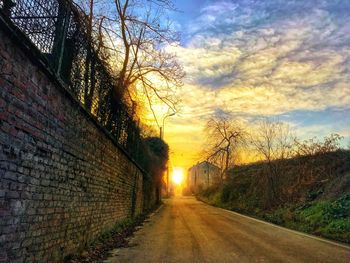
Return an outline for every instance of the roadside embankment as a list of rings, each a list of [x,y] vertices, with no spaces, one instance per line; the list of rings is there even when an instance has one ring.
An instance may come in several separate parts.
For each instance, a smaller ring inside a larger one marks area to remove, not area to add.
[[[350,155],[348,151],[339,151],[325,155],[305,157],[297,159],[286,160],[280,165],[278,178],[274,178],[275,186],[274,199],[271,200],[270,185],[267,181],[269,171],[264,163],[241,166],[230,170],[230,177],[221,185],[213,186],[204,190],[197,194],[197,198],[209,204],[245,214],[296,230],[343,242],[350,243]]]

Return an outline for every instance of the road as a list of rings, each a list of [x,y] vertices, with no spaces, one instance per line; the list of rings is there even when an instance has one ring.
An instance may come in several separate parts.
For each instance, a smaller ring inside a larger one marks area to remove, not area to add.
[[[179,197],[165,200],[165,204],[138,230],[130,241],[131,247],[116,249],[105,262],[110,263],[124,262],[141,263],[150,262],[154,263],[163,262],[196,262],[200,263],[211,262],[219,263],[224,262],[240,263],[251,262],[315,262],[320,263],[333,262],[350,262],[350,247],[326,241],[289,230],[218,208],[212,207],[196,200],[192,197]]]

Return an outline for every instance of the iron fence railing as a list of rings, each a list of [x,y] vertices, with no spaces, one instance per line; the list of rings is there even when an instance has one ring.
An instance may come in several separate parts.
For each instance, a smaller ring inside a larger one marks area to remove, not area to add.
[[[6,19],[11,22],[23,32],[46,58],[47,64],[64,83],[88,111],[93,114],[100,124],[106,128],[119,144],[141,167],[145,167],[145,157],[140,130],[137,124],[130,115],[124,103],[114,95],[118,89],[116,78],[106,63],[101,59],[96,48],[96,44],[93,40],[93,32],[89,31],[87,18],[82,11],[69,0],[0,0],[0,14]]]

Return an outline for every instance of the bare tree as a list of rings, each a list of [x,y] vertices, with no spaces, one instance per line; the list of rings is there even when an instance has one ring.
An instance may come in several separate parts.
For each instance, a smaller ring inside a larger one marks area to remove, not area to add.
[[[184,73],[182,68],[177,61],[175,55],[167,52],[163,49],[164,46],[173,44],[179,40],[177,33],[172,30],[171,22],[163,20],[166,10],[174,10],[173,2],[169,0],[137,1],[139,0],[116,0],[115,3],[117,11],[118,29],[120,41],[122,48],[121,54],[122,63],[120,63],[118,85],[123,96],[127,94],[132,104],[135,104],[133,92],[137,91],[141,91],[146,98],[153,113],[152,102],[153,96],[165,103],[174,112],[176,112],[176,100],[173,92],[175,87],[181,86]]]
[[[295,140],[296,150],[295,148],[296,154],[296,156],[309,156],[323,154],[331,152],[334,152],[340,149],[340,141],[344,138],[338,134],[332,134],[329,136],[325,137],[323,142],[318,140],[315,136],[314,138],[307,140],[301,141],[297,139]]]
[[[266,174],[266,177],[269,188],[269,197],[268,199],[269,205],[274,202],[277,197],[278,199],[277,186],[277,182],[279,174],[281,172],[281,168],[282,162],[281,161],[291,157],[293,152],[292,149],[295,138],[292,133],[289,125],[285,123],[277,121],[275,122],[265,119],[259,122],[258,126],[251,136],[251,142],[256,152],[261,156],[262,160],[266,163],[268,170]]]
[[[234,155],[237,151],[238,147],[242,145],[244,141],[245,133],[243,128],[241,124],[237,121],[231,120],[227,118],[223,117],[217,118],[211,118],[207,123],[205,127],[205,131],[207,135],[207,141],[206,146],[204,150],[204,155],[205,159],[214,163],[221,168],[221,180],[222,182],[229,168],[234,164]]]
[[[183,83],[184,72],[182,67],[178,62],[175,54],[167,51],[167,47],[179,42],[179,34],[175,31],[173,26],[166,16],[168,11],[176,11],[171,0],[154,0],[150,1],[130,0],[94,0],[84,1],[76,0],[86,15],[87,38],[91,39],[99,57],[104,56],[103,59],[108,62],[116,78],[116,89],[113,95],[118,99],[122,99],[130,106],[132,114],[136,113],[141,101],[145,99],[156,120],[153,104],[160,102],[165,103],[173,112],[177,112],[177,102],[176,91]],[[94,86],[94,82],[89,91],[86,87],[85,100],[90,104]],[[90,59],[86,59],[86,67],[93,63]]]
[[[258,154],[260,154],[265,161],[270,162],[280,159],[285,159],[291,157],[292,153],[292,148],[295,137],[292,133],[289,125],[285,123],[277,121],[275,122],[265,119],[258,123],[257,129],[252,134],[251,142]]]
[[[296,187],[303,184],[309,184],[317,180],[327,180],[337,173],[334,172],[334,167],[338,167],[341,166],[344,160],[344,157],[340,151],[340,141],[344,138],[337,134],[332,134],[326,137],[325,137],[323,141],[318,140],[317,138],[313,138],[308,140],[301,141],[297,139],[294,140],[295,147],[294,151],[298,161],[298,175],[296,183]]]

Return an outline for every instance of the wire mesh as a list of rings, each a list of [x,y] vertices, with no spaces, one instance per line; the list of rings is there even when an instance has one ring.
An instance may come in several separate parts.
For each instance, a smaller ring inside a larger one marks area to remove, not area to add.
[[[100,58],[95,49],[92,34],[87,33],[87,19],[83,12],[69,0],[0,0],[0,14],[8,19],[23,32],[47,59],[48,65],[69,88],[74,95],[95,117],[111,134],[122,148],[128,152],[141,166],[145,167],[145,156],[139,127],[130,115],[126,106],[122,101],[115,98],[114,92],[118,89],[115,78],[106,64]]]
[[[58,11],[58,1],[38,0],[17,0],[14,7],[11,10],[11,19],[13,20],[17,27],[31,39],[33,43],[35,43],[39,50],[44,53],[51,53],[54,39],[55,26],[57,21]]]

